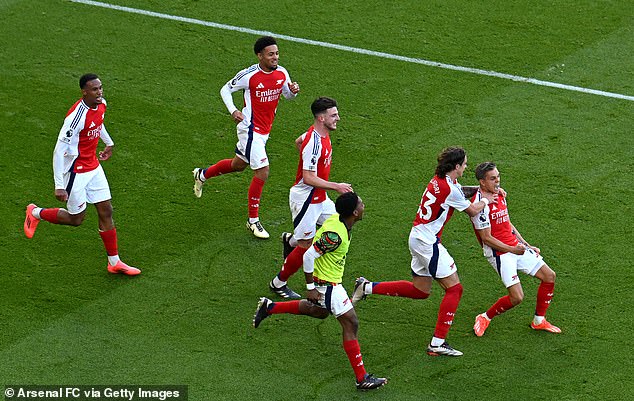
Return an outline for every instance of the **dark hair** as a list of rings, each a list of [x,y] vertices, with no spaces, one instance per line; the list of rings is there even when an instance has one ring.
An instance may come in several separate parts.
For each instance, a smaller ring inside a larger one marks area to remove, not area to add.
[[[487,172],[492,170],[496,168],[496,164],[492,162],[483,162],[478,165],[475,170],[475,175],[478,180],[484,179],[486,175]]]
[[[255,42],[254,46],[254,50],[255,54],[259,54],[263,49],[269,46],[277,44],[276,39],[270,36],[264,36],[260,38]]]
[[[79,85],[81,89],[85,89],[84,88],[87,83],[87,82],[91,81],[95,79],[99,79],[99,76],[96,74],[92,73],[88,73],[83,75],[82,75],[79,80]]]
[[[314,116],[324,113],[328,109],[335,107],[337,107],[337,103],[334,99],[327,97],[320,97],[314,101],[311,105],[311,110]]]
[[[456,165],[464,162],[466,155],[466,153],[464,149],[460,147],[448,147],[443,150],[438,156],[437,160],[438,162],[435,173],[439,178],[444,178],[448,172],[454,170]]]
[[[340,217],[345,218],[350,217],[357,208],[359,198],[357,194],[353,192],[348,192],[341,195],[336,199],[335,204],[335,208]]]

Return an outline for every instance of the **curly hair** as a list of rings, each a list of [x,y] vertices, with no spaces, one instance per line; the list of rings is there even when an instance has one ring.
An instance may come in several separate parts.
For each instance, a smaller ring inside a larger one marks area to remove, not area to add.
[[[255,42],[254,47],[254,51],[256,55],[260,53],[265,48],[272,45],[276,45],[277,44],[276,39],[270,36],[264,36],[262,37],[261,37]]]
[[[447,147],[439,154],[437,159],[438,163],[436,168],[435,173],[438,177],[443,178],[445,177],[447,173],[455,169],[456,165],[462,164],[466,157],[466,153],[464,149],[460,147]]]

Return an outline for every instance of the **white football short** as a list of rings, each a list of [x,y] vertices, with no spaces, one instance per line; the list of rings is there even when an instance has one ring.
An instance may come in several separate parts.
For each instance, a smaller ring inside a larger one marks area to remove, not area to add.
[[[509,252],[504,254],[486,258],[500,276],[504,285],[507,288],[520,282],[518,275],[518,271],[534,277],[537,272],[544,264],[543,257],[531,249],[527,249],[522,255],[517,255]]]
[[[269,165],[269,161],[265,147],[269,137],[269,134],[264,135],[256,133],[251,129],[246,129],[238,128],[237,137],[238,135],[238,140],[235,151],[236,155],[248,164],[253,171]]]
[[[294,236],[296,240],[310,239],[315,237],[317,226],[318,225],[322,226],[326,219],[336,213],[335,205],[333,201],[327,197],[323,202],[315,204],[309,203],[299,203],[289,200],[289,204],[293,220],[294,227]]]
[[[424,241],[420,237],[416,235],[416,231],[413,227],[409,237],[409,246],[412,257],[411,266],[412,274],[416,276],[431,277],[435,279],[439,279],[447,277],[458,271],[454,260],[443,245],[438,241],[433,244],[429,244]]]
[[[93,204],[112,199],[108,182],[101,164],[94,170],[83,173],[79,173],[69,172],[64,174],[64,183],[67,193],[68,191],[67,209],[70,214],[77,214],[86,209],[87,203]]]
[[[327,286],[316,284],[317,291],[321,294],[318,305],[323,308],[327,309],[329,313],[337,317],[338,317],[353,309],[353,306],[346,291],[341,284],[333,285],[327,285]]]

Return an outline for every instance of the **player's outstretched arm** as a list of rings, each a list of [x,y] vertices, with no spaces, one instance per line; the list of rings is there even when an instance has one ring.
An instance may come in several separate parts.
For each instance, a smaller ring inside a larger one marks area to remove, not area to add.
[[[497,203],[498,194],[484,194],[482,200],[476,202],[472,202],[463,212],[467,213],[471,218],[479,213],[490,203]]]
[[[477,186],[462,186],[463,195],[464,194],[466,199],[470,199],[477,191],[479,187]]]

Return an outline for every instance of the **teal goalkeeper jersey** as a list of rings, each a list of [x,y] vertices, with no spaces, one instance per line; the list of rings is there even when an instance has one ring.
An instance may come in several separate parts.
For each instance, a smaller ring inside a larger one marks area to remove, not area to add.
[[[317,232],[312,245],[323,254],[315,260],[314,276],[322,280],[335,283],[341,283],[342,281],[346,257],[350,243],[350,239],[348,231],[344,223],[339,221],[339,214],[334,214],[328,218]]]

